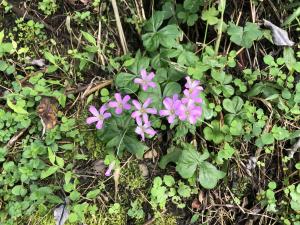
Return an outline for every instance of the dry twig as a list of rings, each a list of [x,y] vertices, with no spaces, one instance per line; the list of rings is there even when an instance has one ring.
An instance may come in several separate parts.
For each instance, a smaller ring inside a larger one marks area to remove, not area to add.
[[[21,130],[12,137],[6,145],[5,147],[8,149],[12,147],[19,138],[26,132],[28,128],[25,128]]]
[[[116,21],[117,28],[118,30],[119,36],[123,51],[124,54],[127,54],[128,51],[127,44],[124,33],[120,18],[120,17],[117,5],[116,0],[111,0]]]

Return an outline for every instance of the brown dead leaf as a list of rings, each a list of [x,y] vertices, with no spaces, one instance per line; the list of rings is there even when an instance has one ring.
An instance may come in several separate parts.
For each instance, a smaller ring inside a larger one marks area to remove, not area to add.
[[[154,149],[153,149],[149,151],[144,154],[144,158],[147,159],[149,159],[156,158],[158,155],[157,151]]]
[[[42,97],[40,103],[37,108],[37,112],[40,118],[44,128],[43,133],[44,135],[45,131],[45,130],[49,130],[54,128],[57,123],[57,103],[56,99],[49,97]]]
[[[139,164],[139,168],[141,172],[143,177],[148,177],[149,175],[149,171],[147,166],[145,165],[147,164]]]
[[[31,65],[35,65],[39,67],[44,67],[45,65],[45,60],[43,59],[35,59],[30,62]]]
[[[201,205],[200,201],[196,198],[195,198],[192,203],[192,208],[194,209],[198,209],[196,210],[200,209]]]
[[[203,191],[199,191],[198,198],[198,199],[201,205],[202,203],[203,205],[204,199],[204,192]]]
[[[272,36],[274,44],[278,46],[293,46],[295,43],[289,39],[289,37],[287,31],[282,29],[279,27],[275,25],[269,21],[264,19],[264,26],[268,27],[272,32]]]
[[[90,2],[90,0],[81,0],[79,1],[85,5],[89,4]]]

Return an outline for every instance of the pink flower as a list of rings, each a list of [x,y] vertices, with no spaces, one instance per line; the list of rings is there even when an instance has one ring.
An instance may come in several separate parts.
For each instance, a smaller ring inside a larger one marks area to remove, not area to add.
[[[177,111],[177,114],[180,120],[184,121],[188,121],[192,124],[194,124],[198,121],[196,120],[201,117],[202,113],[202,108],[199,106],[195,105],[195,103],[191,100],[185,103],[182,102],[182,103],[179,107]]]
[[[114,161],[111,163],[110,164],[106,172],[105,171],[105,176],[110,176],[113,169],[115,165],[115,161]]]
[[[158,111],[154,108],[146,108],[151,104],[152,100],[151,98],[148,98],[144,103],[143,105],[136,100],[131,101],[137,110],[132,113],[131,116],[131,117],[136,119],[136,120],[142,116],[144,121],[148,121],[148,114],[156,114],[157,112]]]
[[[168,121],[170,124],[174,123],[176,116],[176,112],[178,109],[182,101],[178,100],[178,95],[176,94],[171,98],[168,97],[164,99],[163,103],[165,108],[164,110],[160,110],[160,116],[168,116]]]
[[[106,105],[102,105],[100,109],[100,113],[95,107],[96,106],[91,106],[90,105],[89,110],[93,115],[92,117],[88,117],[86,120],[87,125],[88,124],[91,124],[97,122],[96,127],[97,129],[101,129],[103,126],[103,124],[104,120],[110,117],[111,117],[111,113],[107,113],[106,110],[107,110],[107,106]]]
[[[145,69],[142,69],[140,73],[141,74],[141,78],[136,78],[134,79],[134,83],[139,84],[141,85],[143,90],[146,91],[148,88],[149,87],[155,88],[156,86],[156,84],[151,80],[154,78],[155,74],[152,72],[151,71],[148,75],[147,72]]]
[[[145,134],[151,135],[149,136],[152,137],[156,134],[156,132],[151,126],[151,125],[150,121],[146,120],[145,120],[143,125],[142,120],[139,116],[136,120],[136,121],[138,125],[136,129],[135,130],[136,133],[138,134],[142,137],[142,141],[145,141]]]
[[[194,90],[194,91],[191,89],[186,89],[182,92],[184,93],[184,98],[182,98],[182,101],[185,103],[191,100],[195,102],[196,103],[202,103],[203,99],[202,101],[202,97],[201,99],[199,95],[200,93],[200,91],[198,90]]]
[[[190,77],[186,77],[187,83],[185,85],[186,89],[183,92],[185,96],[185,99],[184,97],[183,102],[189,102],[187,101],[192,100],[197,103],[202,103],[202,99],[199,96],[200,92],[204,89],[200,86],[200,82],[196,80],[192,80]]]
[[[201,92],[203,89],[200,85],[200,81],[194,80],[193,80],[188,76],[186,77],[187,83],[186,81],[185,87],[188,89],[194,89],[192,90],[197,89],[199,89]]]
[[[124,108],[124,110],[128,110],[132,107],[130,106],[132,105],[128,104],[128,102],[130,100],[130,96],[128,95],[126,95],[122,100],[122,97],[120,93],[115,93],[115,97],[116,101],[112,101],[108,103],[110,108],[116,108],[115,111],[116,114],[121,114]]]

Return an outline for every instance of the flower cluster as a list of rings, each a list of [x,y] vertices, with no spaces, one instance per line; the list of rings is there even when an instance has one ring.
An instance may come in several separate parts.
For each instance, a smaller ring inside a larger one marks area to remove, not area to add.
[[[132,103],[135,107],[136,110],[131,114],[131,117],[135,119],[138,125],[135,131],[135,132],[141,136],[143,141],[145,140],[145,134],[147,134],[151,136],[151,137],[155,135],[156,133],[151,126],[151,121],[150,123],[148,114],[157,114],[157,110],[154,108],[149,108],[147,107],[151,104],[152,100],[153,99],[149,98],[142,104],[137,101],[138,100],[133,100]]]
[[[165,109],[160,110],[160,116],[167,116],[167,119],[170,124],[174,123],[177,117],[181,120],[190,122],[191,124],[195,124],[198,118],[200,118],[202,114],[202,109],[200,105],[202,103],[202,99],[200,97],[200,92],[204,89],[200,85],[200,81],[193,80],[189,77],[186,77],[187,83],[186,81],[185,88],[187,88],[183,91],[184,95],[183,99],[179,99],[178,95],[176,94],[171,98],[169,97],[165,98],[163,102]]]
[[[89,124],[96,123],[96,129],[102,129],[104,120],[110,118],[112,114],[106,111],[110,108],[115,110],[115,114],[119,115],[126,110],[130,110],[134,107],[131,117],[136,121],[137,126],[135,132],[140,135],[143,141],[145,140],[145,135],[154,136],[157,132],[151,127],[151,123],[149,119],[149,115],[159,115],[167,118],[168,122],[172,125],[178,119],[182,121],[187,121],[192,124],[195,124],[202,114],[202,109],[200,105],[203,102],[199,95],[202,90],[202,88],[199,81],[193,80],[189,77],[186,77],[185,89],[183,92],[183,96],[180,100],[178,93],[170,97],[166,97],[163,101],[164,109],[160,110],[159,113],[157,109],[149,107],[153,100],[149,97],[142,103],[136,100],[132,100],[132,105],[128,103],[131,99],[129,95],[125,95],[122,99],[121,93],[115,93],[114,97],[115,100],[103,105],[98,111],[94,106],[90,106],[89,110],[93,116],[87,118],[86,122]],[[146,70],[141,70],[141,78],[136,78],[134,82],[141,85],[142,90],[146,91],[150,87],[155,89],[156,85],[152,80],[155,75],[153,72],[147,74]]]
[[[103,125],[105,119],[111,117],[111,113],[105,112],[110,108],[114,108],[117,115],[122,114],[123,110],[130,110],[132,106],[128,103],[131,99],[129,95],[122,97],[120,93],[115,93],[114,98],[115,96],[115,101],[110,101],[108,104],[108,108],[106,104],[101,107],[99,111],[94,106],[90,106],[89,110],[93,116],[87,118],[86,122],[89,124],[96,123],[96,129],[102,129]],[[145,134],[147,134],[151,137],[155,135],[156,133],[152,127],[149,118],[148,114],[157,114],[157,110],[154,108],[149,108],[150,103],[151,105],[152,99],[148,98],[143,104],[136,100],[132,100],[132,103],[135,109],[130,116],[136,120],[137,126],[135,132],[142,137],[143,142],[145,139]],[[145,91],[150,87],[155,88],[156,84],[152,80],[155,75],[153,72],[147,74],[146,70],[141,70],[141,78],[135,78],[134,82],[141,85],[142,89]]]

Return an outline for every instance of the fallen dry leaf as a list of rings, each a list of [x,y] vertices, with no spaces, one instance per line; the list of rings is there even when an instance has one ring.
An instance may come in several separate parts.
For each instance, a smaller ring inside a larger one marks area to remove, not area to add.
[[[147,159],[149,159],[156,158],[158,155],[157,151],[154,149],[153,149],[149,151],[144,154],[144,158]]]
[[[148,167],[144,164],[139,164],[139,168],[141,172],[143,177],[148,177],[149,176],[149,172]]]
[[[90,0],[81,0],[79,1],[85,5],[89,4]]]
[[[45,65],[45,60],[43,59],[35,59],[30,62],[31,65],[35,65],[39,67],[44,67]]]
[[[196,198],[195,198],[192,203],[192,208],[194,209],[198,209],[202,206],[201,205],[200,201]]]
[[[204,201],[204,192],[203,191],[199,191],[198,198],[199,201],[202,205]]]
[[[272,32],[272,38],[275,45],[280,46],[293,46],[295,43],[289,39],[287,31],[284,30],[275,25],[269,21],[264,19],[264,26],[270,28],[270,29]]]
[[[57,123],[57,102],[54,98],[48,97],[42,97],[40,103],[37,108],[37,112],[40,118],[43,125],[43,134],[44,134],[46,130],[53,129]]]
[[[54,211],[54,217],[56,224],[57,225],[64,225],[69,216],[69,211],[66,206],[67,205],[64,204],[60,205],[61,206],[55,208]]]

